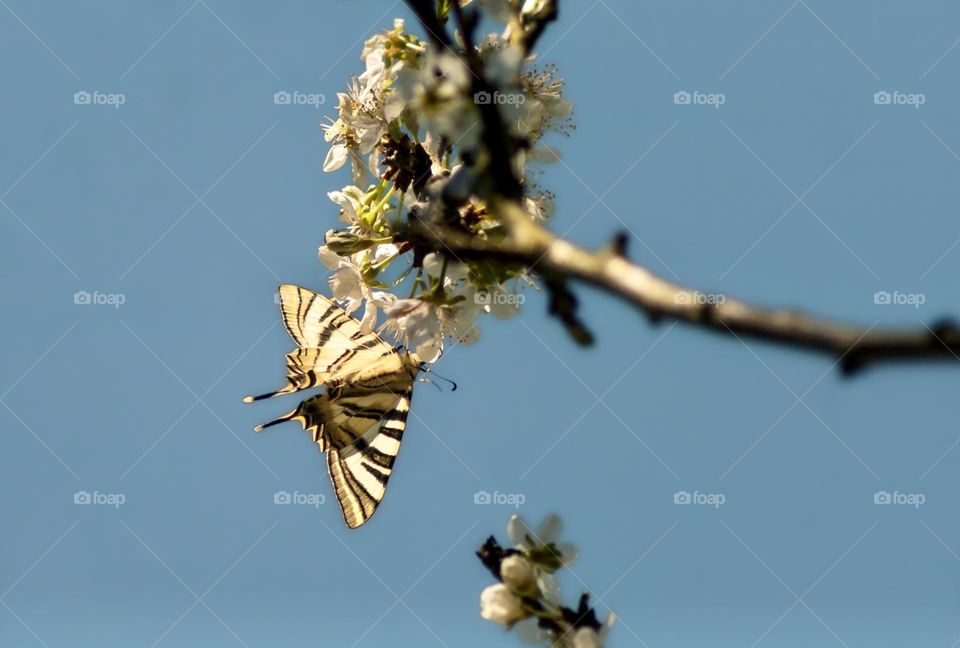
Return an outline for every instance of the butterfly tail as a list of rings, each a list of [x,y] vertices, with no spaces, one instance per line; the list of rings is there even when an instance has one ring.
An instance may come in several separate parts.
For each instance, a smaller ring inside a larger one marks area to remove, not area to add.
[[[298,408],[278,418],[266,423],[258,425],[253,429],[257,432],[259,432],[267,428],[294,419],[298,416],[299,408]]]
[[[279,390],[255,396],[247,396],[243,400],[247,403],[274,397],[280,395],[292,393],[317,386],[318,382],[316,374],[313,369],[318,360],[321,349],[299,349],[286,355],[287,369],[287,384]]]
[[[243,398],[243,403],[249,403],[270,398],[281,395],[298,391],[293,385],[288,385],[278,390],[255,396],[247,396]]]

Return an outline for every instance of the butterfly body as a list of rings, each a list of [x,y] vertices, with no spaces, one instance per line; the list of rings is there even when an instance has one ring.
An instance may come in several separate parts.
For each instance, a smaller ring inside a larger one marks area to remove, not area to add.
[[[364,332],[358,322],[332,301],[309,290],[291,285],[282,285],[280,289],[281,310],[286,328],[299,347],[287,355],[287,384],[277,391],[243,399],[248,402],[322,386],[324,391],[301,402],[293,411],[258,427],[257,431],[285,421],[298,421],[327,455],[328,470],[347,525],[354,529],[367,521],[383,498],[404,431],[414,384],[422,363],[416,354],[392,347],[373,332]]]

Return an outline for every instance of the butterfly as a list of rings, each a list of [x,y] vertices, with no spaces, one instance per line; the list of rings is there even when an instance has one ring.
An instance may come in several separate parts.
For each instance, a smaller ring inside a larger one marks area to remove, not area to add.
[[[326,387],[323,392],[303,401],[292,411],[270,422],[255,427],[256,432],[286,421],[298,421],[326,455],[329,474],[347,526],[356,529],[370,518],[383,498],[398,453],[410,406],[414,381],[424,366],[417,354],[390,345],[374,332],[364,332],[359,322],[333,301],[305,288],[287,284],[279,287],[282,320],[298,348],[286,355],[287,374],[286,385],[274,392],[243,398],[246,403],[320,386]]]

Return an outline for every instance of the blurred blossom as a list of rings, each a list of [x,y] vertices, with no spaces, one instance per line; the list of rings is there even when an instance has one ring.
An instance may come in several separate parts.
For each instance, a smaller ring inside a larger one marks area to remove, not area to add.
[[[526,180],[528,163],[556,161],[560,152],[542,140],[549,131],[564,133],[569,127],[570,104],[563,97],[563,83],[553,67],[535,66],[533,56],[525,56],[511,37],[551,7],[549,0],[480,0],[472,4],[503,24],[503,31],[478,38],[475,59],[491,92],[474,94],[474,74],[454,47],[437,49],[406,31],[403,20],[394,20],[393,27],[364,41],[358,73],[337,96],[336,114],[322,127],[329,147],[322,167],[327,173],[350,167],[351,183],[327,195],[337,207],[342,229],[328,231],[318,258],[331,272],[329,282],[333,297],[352,313],[362,310],[362,327],[393,337],[431,363],[441,356],[445,343],[470,344],[479,340],[482,315],[506,318],[517,314],[524,299],[515,288],[534,281],[520,268],[490,261],[462,261],[453,255],[415,249],[404,236],[412,222],[447,227],[478,238],[500,237],[503,226],[485,202],[488,190],[481,113],[483,104],[493,105],[517,145],[511,161],[525,189],[520,204],[532,220],[543,221],[552,214],[552,194],[540,192],[533,181]]]
[[[528,616],[523,607],[519,598],[513,595],[504,584],[495,584],[484,589],[481,595],[481,616],[488,620],[509,626]]]
[[[537,592],[537,585],[534,572],[527,560],[519,555],[511,555],[502,561],[500,572],[502,582],[512,591],[522,595],[531,595]]]
[[[513,515],[508,522],[507,533],[513,548],[503,548],[492,535],[476,553],[481,562],[499,582],[484,589],[481,595],[481,614],[483,618],[503,624],[510,628],[515,622],[518,635],[525,643],[546,644],[554,648],[602,648],[607,634],[616,619],[610,612],[604,622],[600,621],[594,608],[589,605],[589,594],[583,593],[574,607],[565,607],[554,573],[572,562],[577,553],[567,544],[569,554],[562,558],[556,543],[563,529],[562,519],[552,513],[544,519],[534,532],[521,516]]]

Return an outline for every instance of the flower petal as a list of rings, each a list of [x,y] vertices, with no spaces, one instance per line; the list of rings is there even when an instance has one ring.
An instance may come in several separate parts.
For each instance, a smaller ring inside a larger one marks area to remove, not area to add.
[[[510,541],[514,546],[519,548],[528,546],[528,538],[532,538],[534,534],[522,516],[515,514],[510,517],[507,527],[507,535]]]
[[[348,148],[343,144],[335,144],[330,149],[324,162],[323,169],[324,172],[331,172],[340,169],[346,162],[349,156]]]
[[[542,544],[548,544],[556,541],[563,529],[563,523],[561,519],[558,515],[551,513],[541,522],[537,529],[537,533],[536,540]]]
[[[319,247],[318,252],[318,258],[325,266],[331,270],[335,270],[339,269],[344,261],[344,259],[332,251],[325,245]]]
[[[554,574],[542,571],[538,573],[537,581],[537,585],[544,599],[553,604],[558,605],[561,603],[561,594],[559,584]]]
[[[538,618],[532,617],[516,624],[515,628],[521,641],[528,644],[542,644],[550,639],[550,634],[544,629],[539,627]]]
[[[567,543],[561,543],[556,546],[559,555],[560,561],[566,566],[573,564],[577,559],[579,555],[579,551],[574,545]]]
[[[359,308],[363,297],[363,281],[358,268],[352,264],[342,267],[330,276],[329,282],[334,299],[343,303],[343,307],[347,313],[351,313]]]

